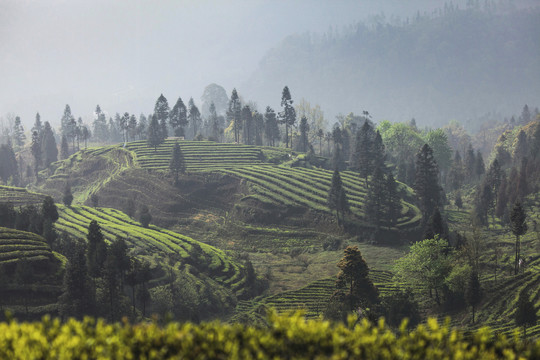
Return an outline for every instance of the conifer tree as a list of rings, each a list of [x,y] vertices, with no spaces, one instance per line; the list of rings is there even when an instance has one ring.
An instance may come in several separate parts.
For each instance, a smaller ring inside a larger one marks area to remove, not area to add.
[[[209,107],[209,119],[210,131],[211,135],[217,142],[220,137],[220,134],[222,130],[216,110],[216,108],[213,102],[212,102]]]
[[[386,156],[385,151],[385,147],[381,136],[379,130],[377,130],[374,135],[373,146],[372,150],[373,158],[373,167],[379,167],[385,172],[386,168],[385,164]]]
[[[517,275],[519,271],[520,247],[520,236],[524,235],[527,231],[526,214],[522,206],[520,201],[518,200],[514,205],[510,215],[510,225],[512,233],[516,236],[515,249],[515,274]]]
[[[147,133],[147,128],[148,124],[147,119],[145,115],[141,113],[139,117],[139,119],[137,129],[137,135],[139,140],[144,139]]]
[[[518,186],[515,185],[519,183],[519,174],[516,168],[512,167],[510,170],[510,173],[508,178],[507,187],[507,201],[510,206],[515,203],[518,198]]]
[[[155,105],[154,110],[153,118],[155,118],[159,124],[160,134],[160,138],[165,139],[168,137],[168,133],[167,126],[169,119],[169,110],[170,110],[167,99],[161,94],[157,100]]]
[[[373,145],[375,134],[370,123],[366,120],[360,129],[357,133],[356,142],[355,161],[355,165],[359,172],[362,178],[363,176],[366,186],[369,186],[368,181],[368,176],[372,174],[374,170],[374,147]]]
[[[375,224],[377,231],[380,227],[381,223],[384,219],[386,214],[387,197],[386,196],[386,183],[383,171],[382,171],[381,167],[376,167],[373,173],[370,186],[367,193],[365,204],[365,212],[370,222]]]
[[[424,223],[428,220],[435,209],[436,208],[441,206],[441,189],[438,180],[438,168],[433,156],[432,150],[426,143],[416,157],[416,174],[414,188],[420,203],[420,208],[422,212]]]
[[[124,143],[124,148],[128,140],[128,136],[129,124],[130,116],[128,112],[126,112],[118,119],[120,119],[119,124],[119,126],[122,131],[122,139]]]
[[[303,116],[300,121],[300,126],[299,124],[300,132],[300,141],[299,146],[300,146],[299,150],[302,152],[307,152],[309,147],[308,144],[309,144],[308,137],[309,125],[306,117],[304,116]]]
[[[104,142],[108,140],[109,136],[106,118],[105,114],[102,111],[98,104],[94,113],[93,130],[94,137],[98,140]]]
[[[43,130],[43,125],[41,121],[41,117],[39,113],[40,112],[36,113],[35,122],[31,130],[32,132],[37,131],[38,135],[40,135],[40,137]]]
[[[20,116],[16,116],[15,119],[13,127],[13,134],[12,132],[13,143],[16,149],[18,149],[22,148],[25,142],[26,138],[26,137],[24,133],[24,128],[21,122]]]
[[[32,134],[32,138],[31,151],[32,155],[34,158],[34,173],[37,181],[38,177],[38,174],[40,167],[42,163],[42,150],[41,137],[38,132],[37,130],[34,130]]]
[[[43,164],[47,169],[52,162],[58,161],[58,150],[54,134],[50,125],[48,121],[44,122],[43,134],[41,140],[42,151],[43,157]]]
[[[260,146],[264,145],[263,144],[264,125],[264,118],[262,114],[257,111],[255,111],[253,115],[254,135],[254,137],[255,145]]]
[[[469,146],[465,155],[465,176],[469,183],[470,182],[475,179],[476,179],[476,173],[475,169],[476,161],[476,157],[473,149],[471,144],[469,144]]]
[[[231,122],[233,126],[234,137],[234,141],[239,144],[240,138],[240,131],[242,127],[241,120],[241,103],[238,95],[236,89],[233,89],[231,95],[228,108],[227,115],[229,122]]]
[[[150,123],[148,127],[147,138],[148,145],[154,147],[154,151],[156,151],[158,146],[164,142],[164,138],[158,120],[155,116],[152,116]]]
[[[0,179],[6,184],[11,183],[11,185],[17,185],[19,178],[18,165],[16,157],[12,147],[11,142],[7,142],[9,143],[0,145]]]
[[[492,188],[486,181],[478,185],[477,193],[475,201],[474,213],[477,219],[482,225],[489,226],[488,218],[488,214],[493,207],[494,196]]]
[[[41,212],[42,215],[45,220],[50,220],[52,223],[56,222],[59,218],[59,216],[57,208],[52,197],[48,196],[46,196],[43,201],[42,203]]]
[[[64,279],[63,283],[62,294],[59,299],[59,309],[60,313],[63,318],[72,317],[81,318],[85,315],[91,315],[94,313],[95,297],[95,292],[88,274],[87,266],[86,262],[85,249],[83,245],[77,245],[73,253],[69,258],[64,274]]]
[[[507,197],[507,181],[506,177],[503,172],[501,179],[501,181],[497,195],[497,203],[495,212],[496,216],[501,220],[504,214],[506,208],[507,209],[508,204]]]
[[[529,147],[527,139],[527,136],[523,130],[520,130],[518,134],[517,135],[514,148],[513,157],[514,164],[519,164],[524,157],[528,155],[529,151]]]
[[[448,175],[448,180],[447,184],[448,184],[451,190],[455,190],[459,189],[462,185],[464,181],[464,172],[463,165],[460,153],[456,150]]]
[[[279,113],[280,122],[285,125],[285,140],[286,148],[290,147],[289,146],[289,131],[290,127],[294,126],[296,122],[296,114],[295,110],[293,106],[293,102],[288,86],[285,86],[282,92],[281,104],[283,111]],[[291,148],[292,146],[292,140],[291,142]]]
[[[61,147],[60,156],[62,160],[67,159],[69,156],[69,148],[67,138],[65,135],[62,135],[61,143]]]
[[[523,288],[520,292],[518,299],[516,312],[515,313],[515,322],[517,326],[522,326],[524,331],[524,338],[526,339],[527,335],[526,331],[528,326],[535,326],[538,320],[534,303],[530,300],[530,296],[527,290],[527,288]]]
[[[475,310],[481,299],[482,295],[482,291],[479,279],[478,273],[475,271],[471,271],[468,283],[467,282],[467,287],[465,291],[465,295],[467,302],[472,308],[472,322],[475,323]]]
[[[176,137],[185,136],[184,127],[188,125],[187,114],[187,109],[180,96],[170,112],[170,124],[174,131]]]
[[[448,228],[438,208],[436,208],[433,213],[426,227],[426,231],[423,239],[432,239],[436,237],[436,236],[440,239],[448,240]]]
[[[398,185],[393,175],[389,173],[386,178],[386,199],[385,203],[386,211],[386,218],[391,226],[395,226],[399,218],[401,210],[401,199],[398,192]]]
[[[183,155],[180,146],[176,141],[173,149],[169,168],[174,177],[175,185],[178,185],[178,179],[179,173],[184,173],[185,171],[185,163]]]
[[[344,218],[344,214],[348,211],[348,204],[345,191],[344,192],[343,186],[340,175],[338,170],[336,169],[333,174],[331,187],[330,187],[328,195],[328,205],[331,210],[336,210],[336,217],[339,225],[341,225]]]
[[[201,121],[202,121],[200,112],[198,108],[195,104],[193,100],[193,98],[190,98],[188,105],[189,105],[188,114],[188,121],[190,122],[191,126],[193,129],[193,137],[195,138],[198,134],[199,129],[201,125]]]
[[[105,242],[103,234],[99,225],[96,220],[92,220],[88,226],[87,241],[88,245],[87,258],[89,272],[90,276],[95,278],[100,276],[107,254],[107,246]]]
[[[529,192],[527,176],[528,157],[523,157],[521,162],[521,166],[518,178],[517,187],[516,191],[518,199],[523,200]]]
[[[135,115],[133,113],[131,116],[130,114],[128,125],[128,142],[129,140],[130,136],[132,141],[136,139],[137,128],[138,126],[137,119]]]
[[[485,166],[482,154],[478,149],[475,158],[475,175],[478,180],[480,178],[484,175],[485,171]]]
[[[72,124],[74,120],[74,118],[72,114],[70,106],[66,104],[63,115],[61,119],[61,129],[60,127],[61,135],[64,136],[69,137],[69,136],[72,131]]]
[[[245,105],[242,109],[241,114],[241,121],[243,125],[243,143],[248,145],[252,145],[253,143],[252,139],[253,135],[253,121],[252,112],[249,106]]]
[[[317,136],[319,139],[319,156],[322,156],[322,148],[323,140],[325,136],[324,130],[323,129],[319,129],[317,132]]]
[[[342,170],[344,167],[344,163],[342,151],[342,132],[340,127],[336,126],[332,132],[331,137],[334,143],[334,150],[332,154],[331,166],[335,169]]]
[[[105,260],[103,264],[102,277],[103,280],[101,284],[106,294],[106,306],[108,314],[109,321],[113,322],[118,320],[120,313],[120,308],[124,295],[122,290],[123,284],[123,277],[127,257],[127,265],[129,265],[129,259],[124,251],[127,250],[125,243],[121,244],[123,240],[118,238],[111,244],[111,250],[107,252]],[[112,251],[114,246],[115,252]],[[124,248],[120,248],[120,246],[124,246]]]
[[[63,201],[64,205],[69,206],[71,206],[71,204],[73,200],[73,196],[71,192],[71,188],[69,182],[66,182],[64,189],[62,201]]]
[[[498,160],[494,158],[494,160],[491,164],[486,175],[486,180],[488,184],[492,189],[493,194],[496,195],[498,194],[503,174]]]

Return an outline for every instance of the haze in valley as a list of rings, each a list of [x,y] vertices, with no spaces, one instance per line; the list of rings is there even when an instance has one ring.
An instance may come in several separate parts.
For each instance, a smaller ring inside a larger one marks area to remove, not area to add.
[[[75,116],[91,123],[96,104],[110,114],[127,112],[136,114],[151,112],[158,96],[162,93],[172,102],[180,96],[187,101],[192,96],[198,104],[206,85],[216,83],[224,87],[229,95],[235,86],[243,98],[257,103],[262,110],[268,104],[278,109],[283,86],[289,85],[294,100],[304,98],[314,104],[320,104],[331,125],[336,114],[369,110],[376,120],[406,121],[415,116],[420,125],[440,124],[454,118],[463,121],[494,111],[504,115],[516,113],[526,101],[534,105],[540,91],[540,46],[532,17],[521,14],[525,21],[506,32],[513,19],[504,18],[510,9],[530,15],[535,1],[405,1],[396,0],[376,1],[176,1],[25,1],[5,0],[0,3],[0,114],[5,120],[19,114],[28,130],[38,110],[43,120],[58,124],[66,103],[70,105]],[[494,18],[486,21],[486,29],[474,27],[475,17],[465,30],[475,33],[447,34],[455,24],[431,20],[412,25],[417,17],[436,18],[447,8],[467,9],[467,5],[482,9],[491,3]],[[496,35],[491,32],[500,18],[502,26]],[[480,43],[488,44],[489,48],[474,51]],[[460,48],[462,39],[471,39],[461,45],[475,48]],[[505,42],[498,49],[498,40]]]

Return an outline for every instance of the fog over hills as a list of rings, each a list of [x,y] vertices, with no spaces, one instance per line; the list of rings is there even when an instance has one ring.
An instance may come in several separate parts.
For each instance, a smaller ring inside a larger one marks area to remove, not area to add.
[[[540,12],[538,8],[517,10],[508,12],[492,9],[458,9],[445,6],[440,13],[428,16],[417,16],[399,23],[383,20],[346,27],[341,30],[322,34],[306,33],[289,36],[268,52],[247,84],[245,91],[257,99],[271,99],[287,83],[294,97],[303,97],[321,106],[329,117],[340,113],[369,111],[378,120],[407,121],[414,117],[420,125],[439,126],[454,118],[474,128],[470,122],[490,111],[505,116],[518,113],[525,103],[537,107],[540,93],[540,48]]]
[[[173,103],[180,95],[186,103],[190,96],[198,103],[206,85],[216,83],[224,87],[229,95],[235,86],[244,99],[254,101],[262,108],[268,104],[278,108],[283,86],[288,84],[295,100],[305,99],[320,104],[330,120],[339,112],[369,110],[378,119],[405,120],[413,116],[422,124],[485,113],[491,110],[514,113],[527,101],[536,106],[539,72],[538,11],[499,16],[502,10],[528,8],[538,2],[527,0],[495,0],[486,2],[497,5],[494,15],[461,13],[434,19],[445,7],[446,1],[419,0],[313,1],[234,0],[230,1],[172,1],[156,2],[137,0],[128,2],[47,0],[38,2],[26,0],[5,0],[0,3],[0,118],[21,117],[27,129],[39,110],[43,119],[57,126],[66,103],[70,105],[75,116],[91,123],[96,103],[108,114],[151,112],[161,92]],[[464,10],[469,2],[484,7],[484,1],[459,0],[451,3]],[[421,21],[415,21],[417,13],[421,15]]]

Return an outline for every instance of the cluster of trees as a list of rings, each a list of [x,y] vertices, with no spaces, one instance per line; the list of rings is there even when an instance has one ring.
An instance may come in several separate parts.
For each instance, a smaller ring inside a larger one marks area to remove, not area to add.
[[[15,208],[12,203],[0,203],[0,227],[4,227],[31,232],[44,237],[51,246],[57,239],[54,223],[59,219],[58,211],[53,199],[49,196],[44,198],[41,206],[28,205]]]
[[[347,164],[344,160],[345,156],[350,159],[348,168],[357,171],[360,178],[364,180],[367,188],[367,194],[364,204],[364,212],[367,220],[374,224],[377,230],[382,226],[395,226],[400,215],[401,209],[401,198],[398,187],[398,183],[394,177],[391,164],[387,164],[385,147],[380,133],[369,119],[369,113],[364,112],[362,127],[353,126],[354,122],[348,122],[348,126],[341,127],[335,126],[332,135],[334,146],[332,161],[335,170],[328,196],[328,202],[330,209],[335,210],[339,225],[343,222],[345,214],[349,212],[349,207],[345,191],[338,170],[347,168]],[[418,193],[425,198],[433,203],[432,196],[439,197],[438,188],[438,178],[435,172],[435,177],[425,168],[432,168],[437,169],[433,159],[429,159],[431,162],[424,160],[418,165],[418,169],[423,169],[417,174],[418,180]],[[428,186],[436,186],[437,192],[433,192]],[[350,140],[352,135],[354,139],[351,146]],[[353,147],[355,151],[349,151]],[[428,146],[426,151],[430,151]]]
[[[150,301],[150,294],[147,286],[152,276],[148,262],[141,262],[128,254],[128,249],[124,239],[118,237],[111,244],[107,245],[98,223],[93,219],[88,228],[87,241],[74,240],[63,234],[64,252],[68,259],[65,271],[62,294],[59,299],[60,316],[81,318],[86,315],[106,317],[110,321],[116,321],[127,315],[133,319],[140,315],[145,316],[147,307]],[[131,294],[130,298],[125,294]]]

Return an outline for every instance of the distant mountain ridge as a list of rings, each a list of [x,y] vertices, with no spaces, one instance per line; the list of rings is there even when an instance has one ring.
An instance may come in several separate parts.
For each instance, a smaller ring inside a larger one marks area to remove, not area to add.
[[[278,107],[282,88],[288,84],[294,100],[304,98],[321,106],[332,123],[336,114],[368,110],[376,120],[407,121],[414,116],[420,125],[439,126],[453,118],[464,123],[488,112],[498,112],[504,115],[515,113],[526,103],[535,104],[540,93],[540,41],[540,7],[500,14],[493,11],[449,8],[436,17],[420,16],[397,25],[384,24],[368,27],[361,23],[338,34],[299,34],[289,36],[262,59],[258,69],[240,90],[252,99]]]

